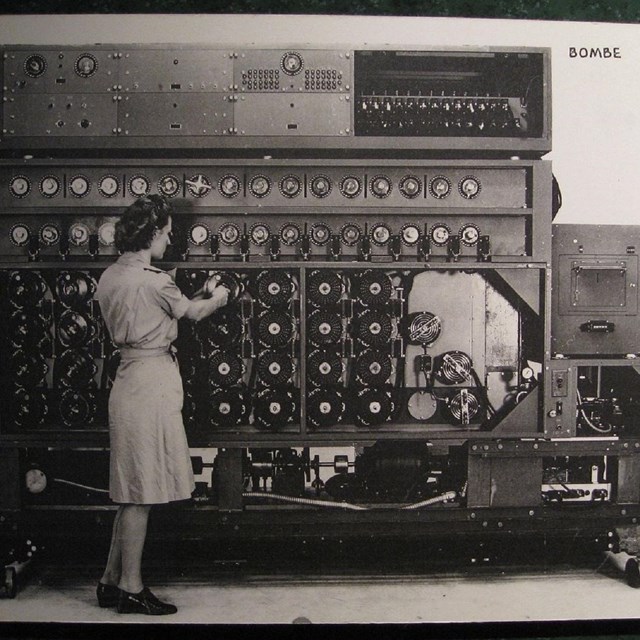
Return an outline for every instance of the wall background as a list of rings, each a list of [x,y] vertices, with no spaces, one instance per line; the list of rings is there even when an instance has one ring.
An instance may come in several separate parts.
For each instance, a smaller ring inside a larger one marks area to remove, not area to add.
[[[521,46],[550,47],[552,51],[552,121],[553,151],[545,157],[551,160],[563,194],[563,206],[555,221],[569,223],[640,224],[640,71],[640,26],[635,24],[390,16],[211,14],[58,14],[54,15],[0,15],[0,43],[6,44],[175,43],[241,44],[355,46],[366,43],[436,46]],[[621,58],[573,58],[568,54],[571,48],[618,48]]]

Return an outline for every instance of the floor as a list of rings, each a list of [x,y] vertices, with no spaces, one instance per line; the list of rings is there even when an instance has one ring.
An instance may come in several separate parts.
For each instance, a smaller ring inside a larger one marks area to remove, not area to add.
[[[389,623],[487,622],[614,619],[629,621],[640,616],[640,590],[629,588],[621,574],[605,566],[590,569],[568,567],[542,571],[509,569],[505,571],[497,569],[468,573],[449,573],[425,576],[376,576],[362,577],[326,575],[298,576],[223,575],[204,580],[164,578],[163,583],[150,582],[157,595],[176,604],[179,609],[176,615],[155,618],[139,615],[121,615],[113,610],[98,608],[94,595],[95,577],[85,574],[63,579],[44,570],[28,577],[15,599],[0,598],[0,622],[111,623],[204,624]]]

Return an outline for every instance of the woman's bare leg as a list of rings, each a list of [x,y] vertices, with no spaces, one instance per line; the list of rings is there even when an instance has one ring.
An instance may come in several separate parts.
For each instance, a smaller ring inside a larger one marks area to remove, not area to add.
[[[118,532],[116,546],[119,546],[119,551],[121,558],[121,571],[118,585],[121,589],[130,593],[139,593],[144,587],[142,580],[141,571],[142,556],[146,537],[148,518],[150,510],[150,505],[142,505],[129,504],[121,506],[121,513],[118,525]]]
[[[109,585],[118,585],[121,573],[121,547],[119,537],[119,524],[124,506],[120,505],[116,513],[113,524],[110,548],[106,566],[100,582]]]

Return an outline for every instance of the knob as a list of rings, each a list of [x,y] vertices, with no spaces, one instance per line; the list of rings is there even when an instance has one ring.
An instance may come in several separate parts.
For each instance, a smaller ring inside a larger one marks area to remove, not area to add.
[[[376,176],[371,180],[370,187],[371,192],[375,197],[380,198],[384,198],[388,197],[391,192],[392,188],[391,182],[389,178],[385,176]]]

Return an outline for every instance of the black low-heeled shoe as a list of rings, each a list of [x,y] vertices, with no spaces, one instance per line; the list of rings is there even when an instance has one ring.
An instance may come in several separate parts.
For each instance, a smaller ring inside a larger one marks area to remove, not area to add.
[[[624,572],[627,580],[628,585],[633,588],[640,588],[640,568],[639,564],[638,559],[634,557],[629,559],[626,564]]]
[[[117,612],[122,614],[133,613],[141,613],[147,615],[167,615],[177,613],[177,607],[171,604],[160,601],[146,586],[140,593],[131,593],[121,590],[117,606]]]
[[[101,608],[116,607],[119,601],[120,589],[114,585],[110,585],[99,582],[96,589],[96,594],[98,603]]]

